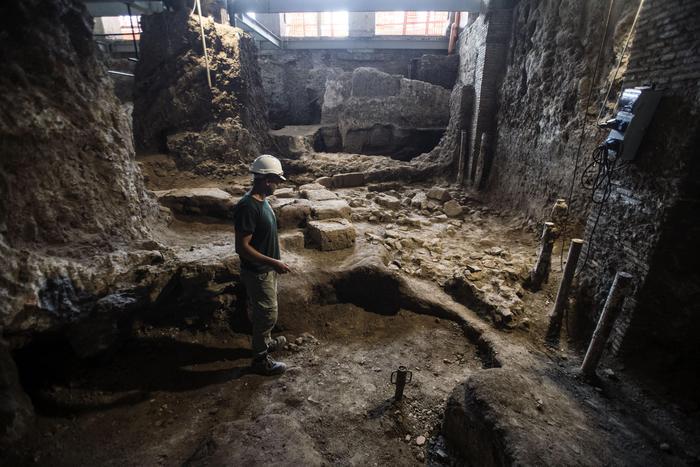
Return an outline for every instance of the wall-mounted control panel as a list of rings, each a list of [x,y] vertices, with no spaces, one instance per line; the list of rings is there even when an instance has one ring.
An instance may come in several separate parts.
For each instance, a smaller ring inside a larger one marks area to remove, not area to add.
[[[644,135],[652,119],[661,97],[661,92],[647,86],[624,89],[618,102],[616,114],[614,118],[600,124],[600,126],[611,130],[605,143],[608,153],[608,157],[618,158],[629,161],[635,158]]]

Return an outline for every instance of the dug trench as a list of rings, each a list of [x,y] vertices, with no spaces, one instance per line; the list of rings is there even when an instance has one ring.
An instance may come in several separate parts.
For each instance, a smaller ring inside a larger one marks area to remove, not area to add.
[[[283,377],[262,377],[249,372],[250,347],[244,311],[240,308],[228,316],[214,314],[209,321],[187,317],[187,311],[175,308],[178,297],[171,297],[169,309],[150,310],[133,321],[130,336],[111,357],[90,362],[76,358],[67,347],[56,343],[31,346],[16,355],[24,385],[29,391],[40,415],[38,435],[30,442],[30,457],[14,459],[18,464],[45,463],[56,465],[230,465],[269,464],[283,459],[290,465],[355,464],[419,464],[427,459],[434,464],[452,465],[456,458],[446,445],[440,433],[445,404],[453,388],[475,370],[487,364],[450,311],[405,290],[406,283],[389,270],[378,266],[369,253],[347,272],[291,275],[282,281],[279,325],[276,332],[286,335],[291,344],[276,356],[288,363],[290,369]],[[391,373],[403,364],[414,374],[401,402],[394,401]],[[335,261],[359,260],[340,253],[330,253]]]

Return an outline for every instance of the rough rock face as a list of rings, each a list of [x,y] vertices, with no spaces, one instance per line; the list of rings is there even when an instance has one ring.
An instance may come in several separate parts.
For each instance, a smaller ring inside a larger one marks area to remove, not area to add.
[[[407,77],[410,62],[421,57],[423,50],[376,49],[372,50],[348,50],[336,49],[302,50],[278,49],[280,50],[261,50],[259,60],[271,125],[276,129],[288,125],[300,125],[315,124],[320,122],[327,80],[337,79],[342,73],[350,72],[359,67],[372,67],[389,74],[400,74]],[[445,68],[439,59],[425,61],[421,60],[418,65],[419,75],[430,75],[429,66],[436,65],[432,75],[435,79]]]
[[[12,346],[29,339],[36,333],[68,326],[89,309],[115,320],[109,302],[118,308],[130,300],[105,300],[101,309],[96,303],[113,286],[82,261],[97,250],[116,257],[111,265],[101,264],[115,279],[134,263],[117,261],[119,248],[148,242],[150,225],[158,213],[157,204],[148,196],[135,161],[129,122],[114,94],[103,64],[96,58],[89,19],[82,4],[75,0],[13,0],[0,5],[2,48],[0,52],[0,132],[0,256],[4,259],[0,277],[0,329]],[[3,349],[0,377],[4,400],[0,420],[0,437],[6,441],[19,437],[27,427],[31,409],[17,383],[13,364]],[[90,297],[84,289],[102,290],[103,295]]]
[[[371,68],[358,68],[350,75],[343,75],[336,80],[328,79],[322,112],[322,122],[328,124],[337,123],[342,143],[342,149],[347,152],[369,154],[388,154],[395,158],[405,160],[430,150],[439,140],[448,122],[449,112],[449,92],[442,87],[415,80],[409,80],[397,75],[390,75]],[[333,146],[327,142],[325,146]]]
[[[6,445],[19,439],[28,428],[33,416],[33,408],[31,402],[19,384],[16,366],[4,342],[0,340],[0,448],[5,449]]]
[[[602,0],[589,0],[580,2],[549,3],[532,1],[519,2],[513,13],[512,60],[508,65],[499,98],[497,149],[492,175],[487,187],[491,199],[525,209],[533,214],[543,215],[554,199],[568,196],[579,139],[583,108],[592,85],[594,91],[592,104],[589,110],[589,124],[593,124],[601,104],[601,90],[607,86],[607,80],[631,24],[637,2],[626,2],[614,10],[611,19],[612,28],[601,58],[601,65],[596,82],[592,83],[594,66],[603,35],[602,29],[609,2]],[[600,143],[597,132],[589,128],[581,152],[581,160],[588,161],[593,148]],[[581,192],[570,206],[572,215],[580,220],[586,215],[587,196]],[[575,180],[574,195],[580,192],[579,180]]]
[[[41,244],[61,245],[79,243],[99,243],[105,246],[113,242],[141,238],[145,235],[144,221],[156,208],[145,192],[140,173],[135,163],[129,123],[113,93],[103,65],[96,59],[91,34],[91,23],[80,3],[68,0],[48,1],[8,1],[0,7],[3,43],[0,68],[0,137],[2,152],[0,159],[0,231],[11,247]]]
[[[212,84],[209,89],[198,21],[185,12],[164,12],[159,14],[144,16],[142,20],[141,58],[136,69],[134,109],[134,137],[138,150],[171,153],[180,167],[204,174],[214,171],[236,171],[235,166],[247,163],[270,146],[266,116],[267,111],[262,92],[262,85],[256,58],[256,50],[253,40],[241,30],[205,20],[205,32]]]
[[[411,73],[409,78],[422,81],[441,86],[448,90],[452,89],[457,79],[459,60],[459,54],[445,55],[426,54],[411,60]]]

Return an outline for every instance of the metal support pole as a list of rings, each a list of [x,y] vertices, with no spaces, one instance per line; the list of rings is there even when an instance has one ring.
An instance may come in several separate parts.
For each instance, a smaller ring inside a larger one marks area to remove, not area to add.
[[[199,18],[201,37],[206,68],[208,85],[211,90],[212,85],[210,73],[210,69],[208,56],[205,37],[203,25],[203,21],[202,17],[200,0],[196,0],[196,6]]]
[[[393,372],[390,379],[391,383],[396,385],[395,396],[395,400],[398,401],[402,400],[403,394],[404,389],[406,384],[412,382],[412,372],[408,370],[405,366],[400,366],[397,371]]]
[[[629,293],[632,279],[632,275],[625,272],[618,272],[615,277],[599,319],[580,369],[583,375],[589,377],[593,376],[602,354],[613,325],[622,307],[625,298]]]
[[[466,142],[466,130],[461,130],[460,133],[459,154],[458,165],[458,169],[457,184],[462,185],[464,181],[465,162]]]
[[[575,238],[571,242],[566,264],[563,274],[554,306],[549,317],[549,324],[546,336],[546,342],[556,347],[559,343],[562,320],[571,285],[584,240]]]
[[[528,286],[534,290],[538,290],[543,282],[548,278],[550,270],[551,257],[555,236],[555,224],[551,222],[545,222],[541,240],[540,252],[536,263],[530,274],[530,278]]]
[[[131,30],[132,36],[132,40],[136,59],[139,59],[138,45],[136,39],[136,35],[134,27],[133,22],[131,7],[130,3],[125,3],[127,7],[127,12],[128,12]]]

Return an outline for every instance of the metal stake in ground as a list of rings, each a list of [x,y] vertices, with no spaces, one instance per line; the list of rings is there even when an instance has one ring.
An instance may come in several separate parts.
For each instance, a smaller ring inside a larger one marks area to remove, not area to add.
[[[615,277],[591,340],[583,362],[581,368],[581,372],[584,376],[589,377],[593,376],[603,352],[605,344],[608,338],[615,320],[618,316],[625,298],[629,293],[632,279],[632,275],[625,272],[618,272]]]
[[[583,243],[583,240],[575,238],[571,242],[566,264],[554,306],[549,317],[549,324],[546,337],[546,342],[551,345],[556,346],[559,344],[561,326],[563,316],[571,285]]]
[[[405,366],[400,366],[397,370],[392,373],[390,379],[391,383],[396,385],[395,396],[395,400],[398,401],[402,400],[403,394],[404,389],[406,384],[412,382],[412,372],[408,370]]]
[[[556,237],[555,232],[555,224],[551,222],[545,222],[541,240],[540,252],[536,263],[530,274],[529,287],[537,291],[548,276],[550,271],[551,258],[554,241]]]

